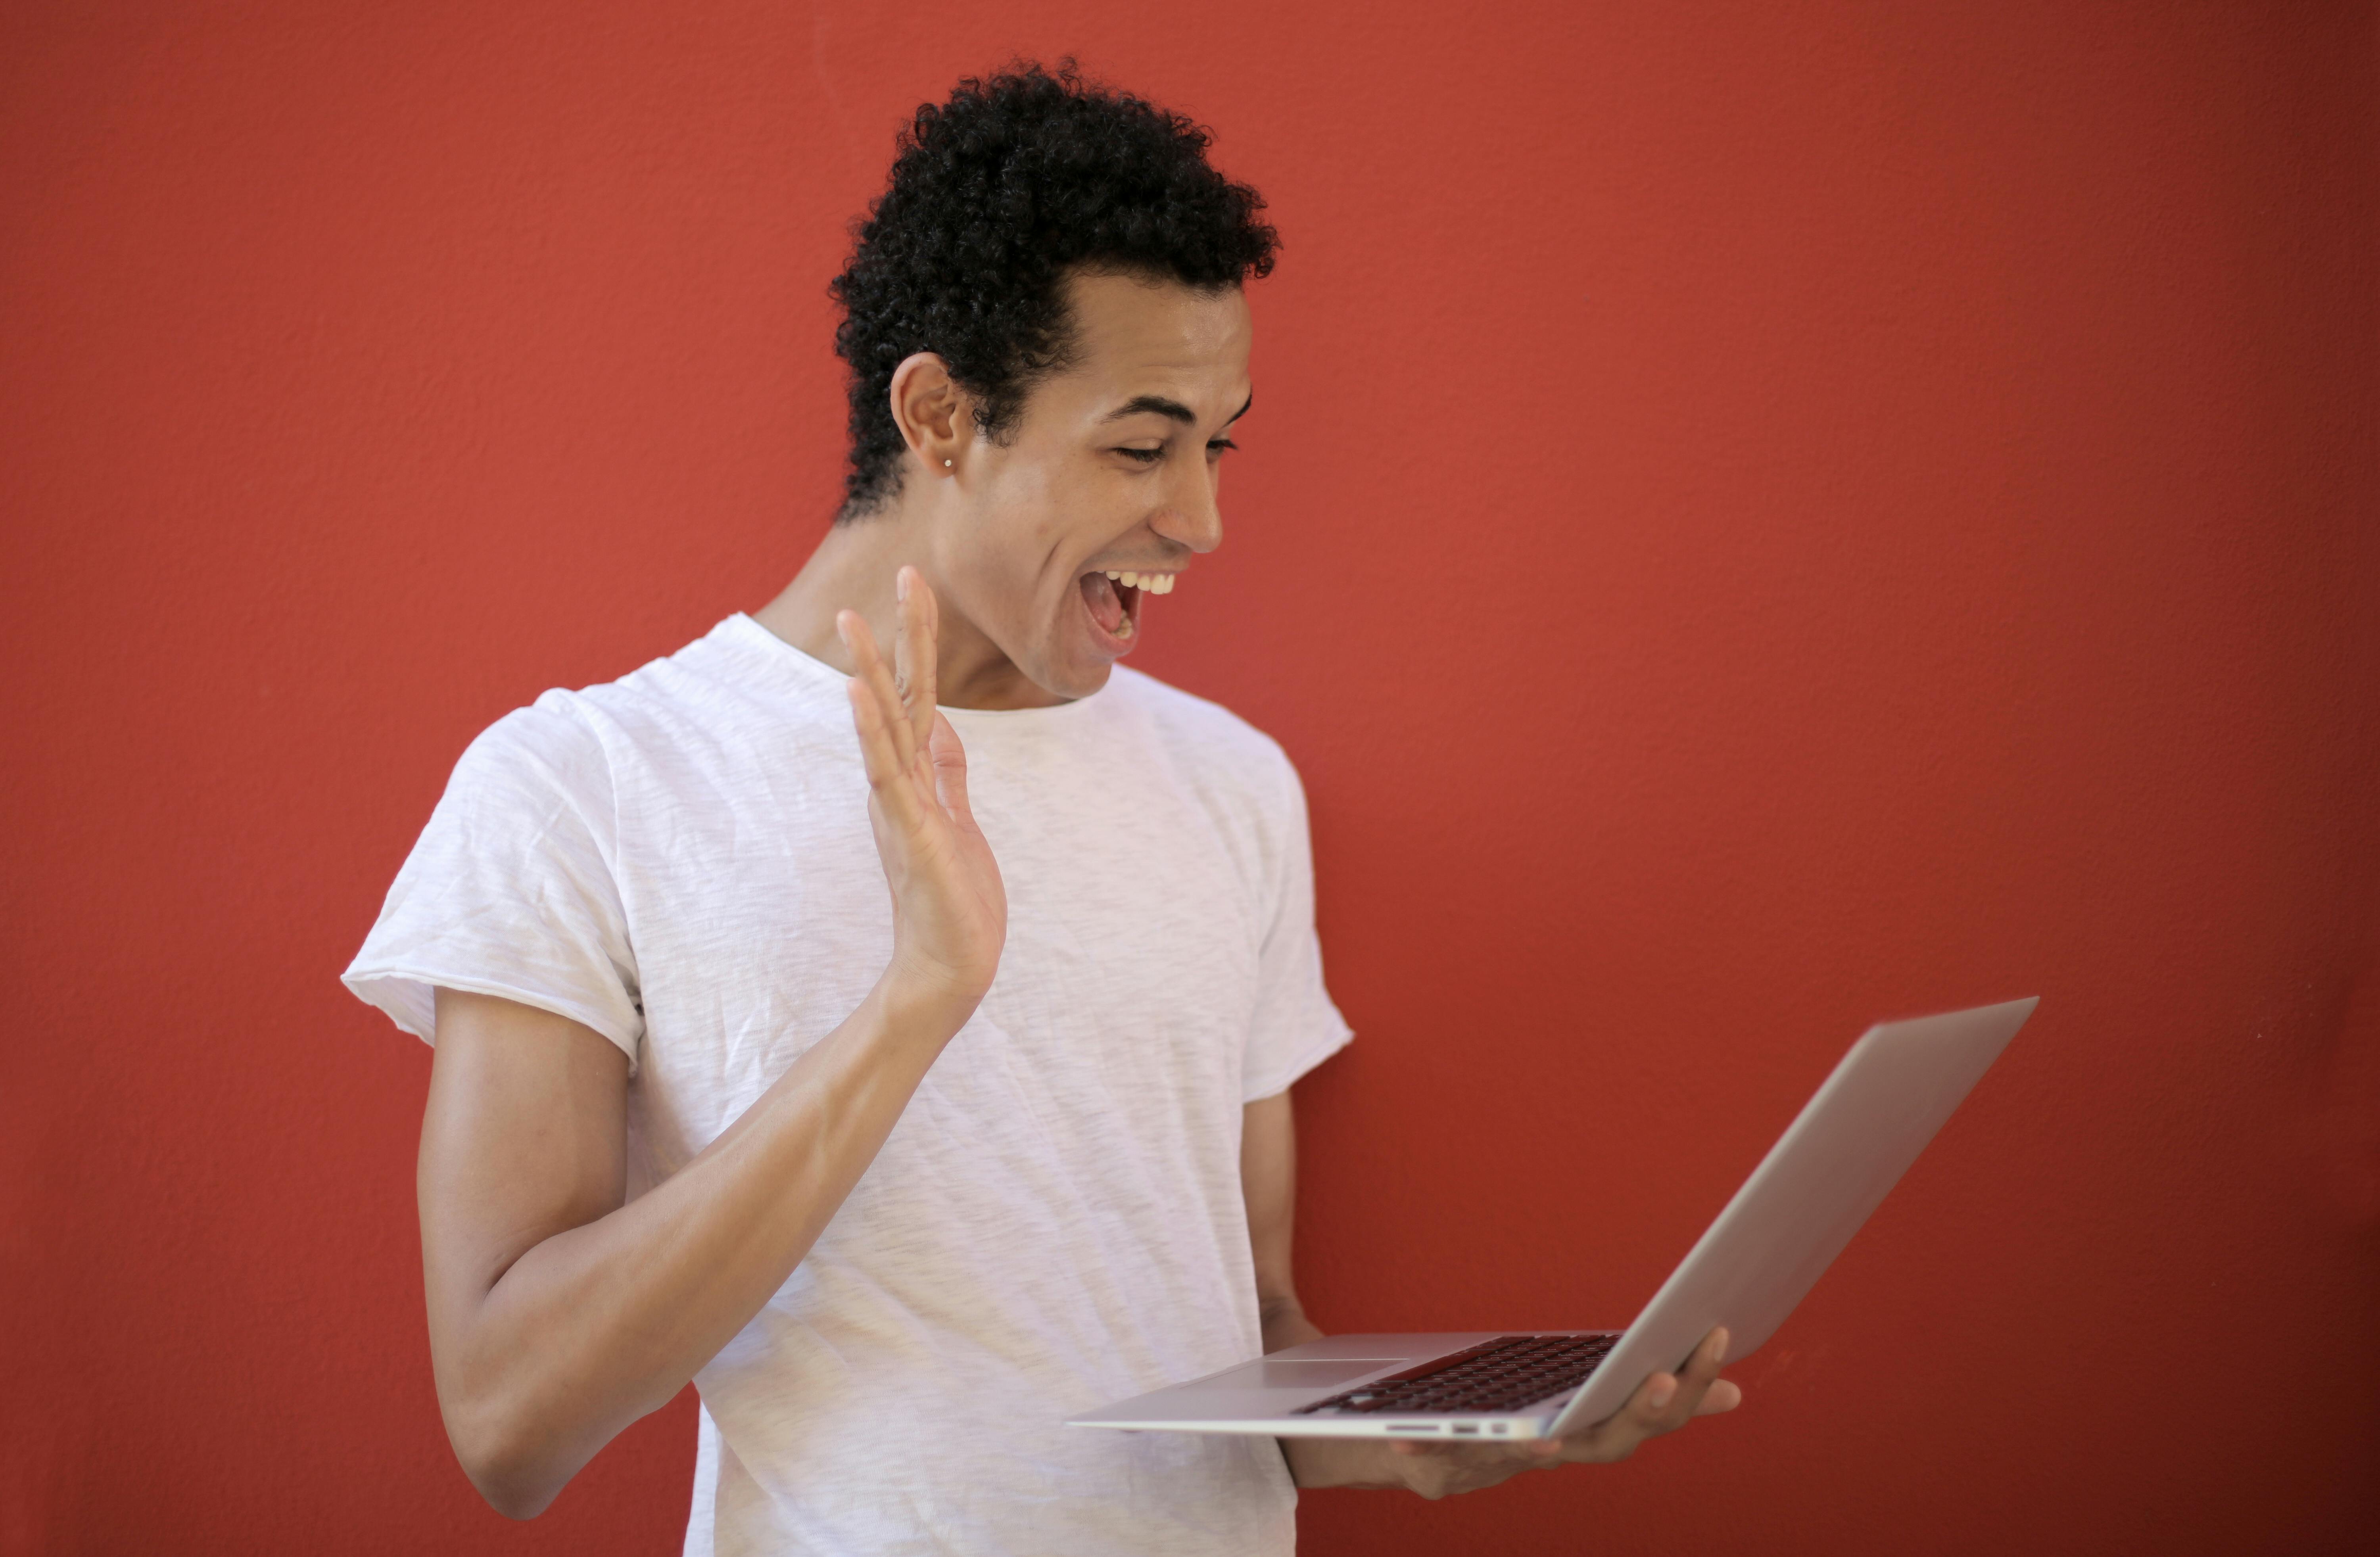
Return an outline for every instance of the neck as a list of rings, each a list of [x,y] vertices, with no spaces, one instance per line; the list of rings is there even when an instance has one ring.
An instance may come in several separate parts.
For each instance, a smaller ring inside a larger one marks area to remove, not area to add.
[[[881,651],[890,658],[896,623],[895,574],[904,564],[916,566],[935,594],[939,613],[937,699],[941,706],[990,710],[1047,707],[1063,701],[1030,680],[956,604],[960,591],[951,590],[925,516],[898,501],[874,515],[832,526],[792,582],[753,617],[789,644],[850,675],[855,668],[835,630],[836,614],[848,608],[863,616]]]

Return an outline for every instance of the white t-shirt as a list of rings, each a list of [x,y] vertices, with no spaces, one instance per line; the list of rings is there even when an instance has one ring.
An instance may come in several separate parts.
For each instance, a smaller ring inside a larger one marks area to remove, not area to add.
[[[1281,1091],[1349,1038],[1321,979],[1302,791],[1278,746],[1220,707],[1120,666],[1097,695],[1044,711],[946,711],[968,751],[972,804],[1004,876],[1011,918],[998,977],[979,1009],[935,1064],[876,1160],[792,1278],[696,1380],[704,1404],[687,1553],[1231,1554],[1291,1551],[1295,1494],[1271,1440],[1063,1429],[1067,1415],[1229,1365],[1261,1349],[1238,1160],[1243,1104]],[[840,675],[738,614],[685,650],[605,687],[550,692],[491,727],[467,751],[345,982],[409,1031],[432,1040],[434,986],[493,993],[576,1018],[621,1046],[634,1064],[629,1117],[635,1183],[657,1183],[702,1150],[867,994],[891,953],[889,895],[866,819],[866,785]]]

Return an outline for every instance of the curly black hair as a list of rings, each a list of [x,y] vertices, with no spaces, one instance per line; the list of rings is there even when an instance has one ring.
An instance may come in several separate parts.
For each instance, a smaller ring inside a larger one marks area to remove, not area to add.
[[[944,104],[922,104],[901,135],[887,189],[855,229],[856,249],[830,289],[846,315],[835,333],[836,351],[849,366],[849,463],[842,520],[874,511],[899,491],[904,441],[889,407],[890,381],[901,361],[917,351],[934,351],[976,400],[979,433],[994,440],[1012,431],[1033,384],[1065,365],[1073,343],[1062,283],[1072,268],[1108,269],[1169,277],[1199,288],[1220,288],[1269,274],[1279,240],[1255,189],[1227,179],[1206,162],[1211,134],[1184,116],[1084,80],[1070,58],[1054,72],[1023,62],[990,78],[963,79]]]

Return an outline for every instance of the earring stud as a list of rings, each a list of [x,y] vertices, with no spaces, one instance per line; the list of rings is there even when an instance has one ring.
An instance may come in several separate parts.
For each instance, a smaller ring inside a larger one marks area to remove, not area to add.
[[[952,459],[946,458],[943,462],[945,468],[952,468],[953,463]]]

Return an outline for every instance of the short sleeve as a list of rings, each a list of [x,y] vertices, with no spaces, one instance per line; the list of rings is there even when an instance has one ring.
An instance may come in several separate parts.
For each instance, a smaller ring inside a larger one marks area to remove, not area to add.
[[[569,694],[551,693],[530,708],[515,712],[482,734],[463,755],[431,820],[395,879],[377,921],[342,981],[406,1030],[434,1043],[434,989],[441,987],[501,996],[577,1020],[614,1042],[636,1064],[644,1025],[637,975],[616,876],[611,775],[601,739],[569,707]]]
[[[1350,1041],[1354,1034],[1327,992],[1316,925],[1314,882],[1307,815],[1303,788],[1284,755],[1279,760],[1280,796],[1270,825],[1269,926],[1259,955],[1257,998],[1242,1067],[1244,1102],[1277,1095]]]

